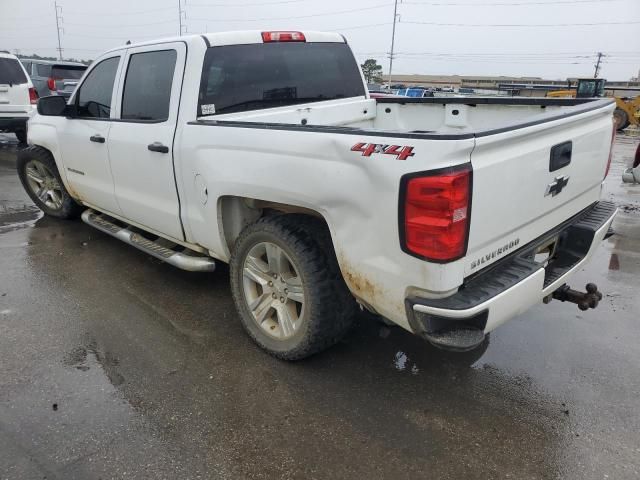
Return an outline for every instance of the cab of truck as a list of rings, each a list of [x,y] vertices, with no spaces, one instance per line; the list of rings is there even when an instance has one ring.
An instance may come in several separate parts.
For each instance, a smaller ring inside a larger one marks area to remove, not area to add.
[[[576,98],[593,98],[600,97],[604,96],[604,88],[607,80],[600,78],[582,78],[577,80],[576,94]]]

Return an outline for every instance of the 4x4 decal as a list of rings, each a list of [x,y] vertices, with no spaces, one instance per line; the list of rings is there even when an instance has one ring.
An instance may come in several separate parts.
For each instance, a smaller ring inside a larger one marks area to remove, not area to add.
[[[369,157],[373,154],[376,153],[391,155],[395,155],[397,160],[405,160],[409,157],[414,156],[413,149],[415,147],[409,146],[389,145],[366,143],[357,143],[351,147],[351,151],[362,152],[362,156]]]

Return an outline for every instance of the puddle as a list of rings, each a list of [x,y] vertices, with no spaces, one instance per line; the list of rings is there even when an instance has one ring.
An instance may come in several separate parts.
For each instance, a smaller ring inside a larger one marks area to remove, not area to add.
[[[33,205],[25,205],[18,207],[14,207],[0,206],[0,234],[21,229],[30,227],[39,219],[44,215],[42,211]]]
[[[114,387],[122,384],[125,380],[123,376],[116,370],[120,361],[108,352],[103,352],[98,349],[95,343],[91,342],[89,345],[77,347],[66,353],[63,360],[63,364],[81,371],[87,371],[91,369],[100,368],[103,370],[110,382]]]

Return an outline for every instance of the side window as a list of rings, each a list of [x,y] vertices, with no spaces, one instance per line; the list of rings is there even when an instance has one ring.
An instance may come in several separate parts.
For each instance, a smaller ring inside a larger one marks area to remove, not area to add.
[[[130,58],[124,84],[121,119],[163,121],[168,119],[172,84],[177,56],[176,50],[165,50],[133,54]]]
[[[27,72],[30,77],[32,73],[31,71],[32,63],[30,62],[25,61],[21,63],[23,64],[23,66]]]
[[[79,117],[99,118],[109,118],[111,106],[111,102],[115,79],[120,57],[113,57],[102,61],[90,72],[85,80],[81,85],[77,94],[77,108]]]
[[[40,77],[50,77],[51,71],[51,65],[45,64],[36,64],[36,68],[37,76]]]

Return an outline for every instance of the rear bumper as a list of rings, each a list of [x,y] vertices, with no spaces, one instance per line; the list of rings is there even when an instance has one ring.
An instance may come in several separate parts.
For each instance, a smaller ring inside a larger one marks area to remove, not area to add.
[[[617,210],[613,203],[601,201],[593,205],[494,265],[468,278],[456,294],[449,297],[436,299],[406,298],[406,308],[409,322],[414,332],[442,347],[462,350],[472,348],[483,339],[484,335],[506,321],[524,312],[563,285],[571,274],[588,261],[600,243],[606,236]],[[534,262],[535,250],[557,237],[556,248],[553,256],[546,265]],[[469,335],[450,335],[456,331],[469,333]]]

